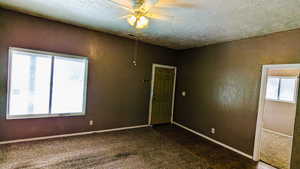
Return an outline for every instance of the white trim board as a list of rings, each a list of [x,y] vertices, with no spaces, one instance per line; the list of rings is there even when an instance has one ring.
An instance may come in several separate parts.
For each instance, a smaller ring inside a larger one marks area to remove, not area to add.
[[[0,145],[7,144],[17,143],[24,142],[28,142],[32,141],[43,140],[57,138],[62,138],[66,137],[77,136],[93,134],[108,132],[117,131],[133,129],[139,128],[150,127],[149,125],[140,125],[136,126],[126,127],[110,129],[102,130],[92,131],[86,132],[74,133],[70,134],[56,135],[52,136],[38,137],[34,138],[22,139],[7,141],[2,141],[1,140]]]
[[[289,138],[293,138],[294,137],[283,133],[282,133],[268,129],[264,128],[261,129],[265,132],[266,132],[274,134],[280,136]]]
[[[155,74],[155,68],[158,67],[170,69],[174,69],[174,82],[173,87],[172,104],[171,117],[170,121],[172,124],[173,120],[174,108],[175,97],[176,81],[177,71],[177,67],[175,66],[164,65],[158,64],[153,64],[152,67],[152,72],[151,85],[151,89],[149,105],[149,110],[148,125],[151,125],[152,113],[152,103],[154,91]]]
[[[198,132],[187,127],[183,125],[173,121],[172,125],[173,124],[174,124],[178,126],[195,134],[205,139],[210,141],[223,147],[237,153],[250,159],[254,159],[253,158],[252,156],[238,150],[232,147],[222,143],[207,136]]]

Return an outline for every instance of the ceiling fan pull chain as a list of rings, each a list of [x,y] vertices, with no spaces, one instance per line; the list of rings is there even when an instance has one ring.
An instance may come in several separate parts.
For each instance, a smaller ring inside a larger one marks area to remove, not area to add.
[[[135,42],[134,49],[133,62],[134,66],[138,65],[137,64],[136,59],[138,52],[138,40],[136,36],[135,38]]]

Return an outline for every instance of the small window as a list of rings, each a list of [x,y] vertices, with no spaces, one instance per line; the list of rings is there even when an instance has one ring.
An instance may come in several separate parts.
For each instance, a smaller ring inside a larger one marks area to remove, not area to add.
[[[267,86],[266,98],[268,99],[277,100],[278,98],[278,94],[279,88],[280,78],[273,77],[269,77],[268,79]]]
[[[296,101],[296,97],[298,78],[296,77],[282,77],[270,76],[267,81],[266,98],[266,99],[271,100],[277,101],[290,102],[295,103]]]
[[[81,57],[70,55],[61,54],[46,52],[15,48],[10,48],[9,51],[10,55],[9,72],[7,119],[34,118],[41,117],[45,117],[79,115],[85,115],[86,94],[88,61],[86,57]]]

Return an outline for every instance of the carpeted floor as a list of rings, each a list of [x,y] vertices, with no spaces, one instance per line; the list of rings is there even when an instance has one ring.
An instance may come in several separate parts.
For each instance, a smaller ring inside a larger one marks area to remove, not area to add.
[[[100,169],[273,169],[262,163],[257,163],[230,151],[224,148],[209,142],[195,135],[175,126],[168,125],[166,126],[160,126],[152,128],[145,128],[114,132],[64,138],[6,145],[0,145],[0,168],[3,169]]]
[[[292,145],[293,137],[276,134],[267,130],[263,130],[262,135],[262,139],[261,150],[260,155],[262,160],[280,169],[289,169],[290,167],[290,159],[292,151]]]

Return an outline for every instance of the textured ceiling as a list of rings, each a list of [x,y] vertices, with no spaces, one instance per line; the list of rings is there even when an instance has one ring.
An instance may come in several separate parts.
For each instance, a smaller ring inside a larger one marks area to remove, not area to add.
[[[119,17],[129,13],[125,10],[119,8],[106,0],[0,0],[0,6],[7,8],[42,17],[85,27],[122,36],[128,36],[127,33],[136,34],[139,39],[146,42],[175,49],[184,49],[222,42],[269,34],[270,33],[283,31],[300,28],[300,0],[181,0],[192,5],[183,7],[175,6],[167,8],[153,8],[151,12],[166,16],[168,17],[161,20],[151,20],[148,28],[137,32],[127,24],[126,20]]]

